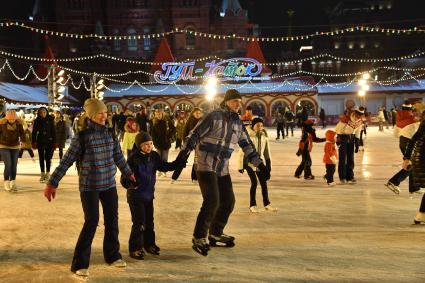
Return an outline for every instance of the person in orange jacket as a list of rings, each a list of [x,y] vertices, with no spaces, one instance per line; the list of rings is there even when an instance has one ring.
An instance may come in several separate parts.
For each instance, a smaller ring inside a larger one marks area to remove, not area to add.
[[[304,179],[309,180],[313,180],[314,176],[312,175],[311,168],[312,162],[310,154],[313,146],[313,142],[323,142],[326,140],[323,138],[318,138],[316,135],[315,130],[313,127],[315,121],[308,119],[302,124],[302,134],[301,139],[299,143],[299,148],[297,152],[297,156],[302,156],[302,160],[300,164],[296,170],[294,176],[295,178],[299,178],[304,170]]]
[[[326,169],[326,175],[323,177],[326,179],[328,186],[335,186],[334,178],[334,174],[336,169],[336,164],[338,159],[338,155],[337,150],[335,145],[336,143],[336,132],[331,130],[329,130],[325,132],[326,143],[324,147],[324,153],[323,162],[325,163]]]

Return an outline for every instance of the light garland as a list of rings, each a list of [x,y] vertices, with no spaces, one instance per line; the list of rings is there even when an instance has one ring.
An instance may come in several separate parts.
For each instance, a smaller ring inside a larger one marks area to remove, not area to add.
[[[16,27],[32,31],[32,32],[54,36],[79,39],[89,39],[112,40],[120,40],[154,38],[161,38],[176,33],[180,33],[189,34],[197,37],[221,40],[234,39],[245,41],[276,42],[292,41],[307,40],[311,38],[323,36],[334,36],[346,33],[362,32],[371,33],[383,33],[392,35],[396,35],[418,33],[425,33],[425,30],[416,27],[400,29],[386,28],[363,26],[353,26],[341,29],[337,29],[333,31],[317,32],[309,34],[290,36],[266,37],[258,37],[242,36],[234,34],[230,35],[226,35],[200,32],[184,29],[175,28],[169,31],[160,33],[156,33],[128,35],[108,35],[86,34],[61,32],[44,29],[31,26],[18,22],[1,22],[0,27]]]

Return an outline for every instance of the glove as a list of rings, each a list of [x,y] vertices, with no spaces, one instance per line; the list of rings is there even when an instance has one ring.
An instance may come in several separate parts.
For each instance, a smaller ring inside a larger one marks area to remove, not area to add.
[[[52,145],[53,152],[54,151],[58,148],[58,144],[54,143]]]
[[[358,153],[359,149],[359,139],[358,138],[354,138],[354,141],[355,153]]]
[[[57,187],[54,186],[50,184],[47,184],[44,190],[44,196],[46,197],[49,202],[53,199],[55,198],[56,192]]]
[[[175,160],[176,163],[178,167],[183,168],[187,167],[186,166],[187,160],[190,154],[190,151],[188,150],[181,150]]]
[[[133,182],[134,183],[136,183],[136,179],[134,174],[132,174],[131,176],[130,174],[129,180]]]
[[[335,163],[336,165],[337,161],[336,156],[334,155],[330,157],[330,159],[334,165]]]
[[[268,171],[266,165],[265,167],[264,163],[259,163],[261,164],[257,167],[259,170],[260,175],[261,175],[266,181],[270,179],[270,171]]]
[[[32,147],[33,149],[37,149],[37,144],[36,143],[32,143]]]
[[[298,150],[296,153],[297,156],[301,156],[302,155],[302,151],[303,150],[299,149]]]
[[[136,180],[133,174],[129,177],[125,177],[124,175],[121,175],[120,180],[121,185],[125,188],[128,189],[133,190],[137,188],[136,184]]]
[[[238,171],[239,173],[244,174],[244,169],[239,169]]]
[[[269,173],[271,172],[271,161],[272,160],[268,159],[266,161],[266,167]]]

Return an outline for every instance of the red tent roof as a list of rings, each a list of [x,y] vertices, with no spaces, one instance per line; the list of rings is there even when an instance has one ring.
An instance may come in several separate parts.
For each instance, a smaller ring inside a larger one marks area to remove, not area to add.
[[[246,56],[247,58],[251,58],[256,60],[260,63],[264,64],[265,62],[266,64],[265,59],[262,51],[257,40],[253,40],[255,41],[251,41],[247,44],[246,51]],[[264,65],[263,65],[262,74],[271,74],[272,72],[268,66]]]
[[[165,37],[161,40],[161,41],[156,54],[154,61],[154,63],[173,62],[175,61],[168,43]],[[154,73],[158,70],[162,70],[160,65],[152,65],[149,72]]]

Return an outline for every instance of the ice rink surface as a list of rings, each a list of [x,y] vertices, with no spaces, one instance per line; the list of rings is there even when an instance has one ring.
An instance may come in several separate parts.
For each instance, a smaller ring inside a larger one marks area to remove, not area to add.
[[[246,174],[241,175],[237,170],[238,152],[232,155],[231,172],[237,204],[224,233],[236,236],[236,246],[232,248],[214,248],[206,258],[191,250],[191,241],[195,220],[201,204],[201,195],[198,185],[190,182],[191,158],[179,181],[170,185],[169,172],[166,178],[159,178],[156,186],[155,217],[157,243],[161,248],[161,256],[147,255],[142,262],[128,257],[128,241],[131,225],[130,211],[126,202],[125,190],[119,184],[119,219],[121,252],[129,267],[123,270],[111,267],[104,263],[102,252],[103,224],[101,220],[93,243],[89,282],[425,282],[425,225],[411,225],[422,197],[410,197],[407,191],[407,181],[401,184],[401,195],[396,195],[384,187],[384,183],[399,170],[402,158],[398,146],[398,141],[389,129],[379,133],[376,127],[369,127],[365,151],[356,154],[355,174],[358,181],[357,185],[339,185],[329,188],[323,179],[325,168],[322,162],[324,144],[314,144],[312,156],[314,180],[294,179],[293,174],[300,160],[296,155],[300,131],[296,131],[294,136],[284,140],[275,141],[275,129],[269,129],[273,164],[269,189],[271,204],[279,209],[276,213],[263,211],[261,189],[257,189],[257,202],[261,210],[258,214],[249,213],[249,180]],[[39,183],[39,166],[24,153],[24,158],[18,163],[17,194],[0,191],[0,282],[80,282],[69,270],[74,248],[83,222],[83,215],[77,187],[77,173],[72,167],[60,184],[55,201],[49,204],[42,194],[45,185]],[[171,149],[169,159],[173,161],[178,152]],[[317,129],[318,137],[324,137],[324,130]],[[58,164],[58,155],[56,151],[53,168]],[[0,171],[5,167],[1,162]]]

